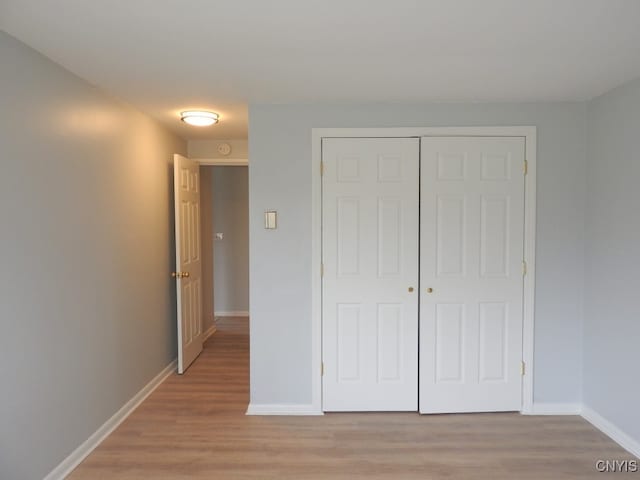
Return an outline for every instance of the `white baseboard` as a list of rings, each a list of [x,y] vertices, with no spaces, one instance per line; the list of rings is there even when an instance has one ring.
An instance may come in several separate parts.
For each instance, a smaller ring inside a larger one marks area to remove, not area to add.
[[[640,458],[640,441],[634,439],[601,415],[587,406],[583,406],[582,411],[582,417],[608,436],[622,447],[632,454],[636,457]]]
[[[46,476],[44,480],[61,480],[65,478],[111,433],[171,374],[176,370],[177,362],[175,359],[166,367],[144,387],[85,441],[77,448],[53,470]]]
[[[217,311],[214,313],[215,317],[248,317],[249,315],[249,311]]]
[[[203,340],[201,341],[205,342],[211,335],[213,335],[217,330],[214,322],[203,334]]]
[[[323,415],[323,412],[319,410],[310,404],[249,404],[246,415],[288,415],[311,416]]]
[[[581,404],[573,403],[534,403],[532,410],[529,414],[532,415],[580,415],[582,408]]]

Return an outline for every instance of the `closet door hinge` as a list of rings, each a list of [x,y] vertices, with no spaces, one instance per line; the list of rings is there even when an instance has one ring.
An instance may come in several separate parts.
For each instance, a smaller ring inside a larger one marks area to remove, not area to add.
[[[324,168],[324,163],[322,160],[320,163],[320,173],[322,177],[324,175],[324,171],[325,167]]]
[[[324,362],[321,362],[321,376],[324,376]]]
[[[524,162],[524,166],[523,169],[524,175],[527,175],[528,173],[528,162],[525,158]]]
[[[524,261],[522,262],[523,276],[526,276],[527,274],[527,265],[526,261]]]
[[[520,370],[521,376],[524,376],[525,374],[526,369],[526,365],[524,361],[521,361]]]

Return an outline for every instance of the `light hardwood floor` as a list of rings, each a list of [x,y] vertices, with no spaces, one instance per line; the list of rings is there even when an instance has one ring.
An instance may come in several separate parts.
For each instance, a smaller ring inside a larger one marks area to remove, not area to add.
[[[629,459],[634,458],[581,418],[568,416],[538,417],[513,414],[487,414],[422,416],[410,413],[327,414],[321,417],[261,417],[244,415],[248,402],[248,328],[246,319],[224,319],[218,322],[218,331],[206,342],[204,351],[185,375],[170,377],[71,474],[72,479],[389,479],[397,480],[428,479],[554,480],[569,479],[640,478],[640,474],[601,474],[595,470],[596,459]]]

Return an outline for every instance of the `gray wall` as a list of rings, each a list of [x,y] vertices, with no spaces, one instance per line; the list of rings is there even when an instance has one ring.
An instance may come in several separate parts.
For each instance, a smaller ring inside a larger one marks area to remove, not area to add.
[[[206,332],[214,323],[214,285],[213,262],[213,222],[212,167],[204,167],[200,166],[200,188],[201,196],[200,200],[201,222],[201,247],[202,269],[202,283],[203,331]]]
[[[0,277],[1,328],[0,353],[0,478],[15,480],[42,478],[86,439],[176,357],[174,284],[169,275],[173,265],[172,228],[172,153],[186,151],[184,143],[135,110],[120,103],[0,31],[0,154],[3,162],[0,178],[0,248],[3,272]]]
[[[217,315],[227,312],[247,312],[249,308],[249,268],[248,181],[248,167],[236,167],[214,166],[213,171],[213,231],[224,233],[224,238],[220,240],[214,240],[214,309]]]
[[[584,403],[640,443],[640,388],[638,384],[638,367],[640,363],[640,305],[638,298],[640,263],[640,151],[638,141],[640,137],[640,79],[601,96],[589,103],[588,114],[588,199],[586,235],[586,293],[584,339]]]
[[[311,127],[389,127],[493,125],[534,125],[538,127],[538,211],[537,238],[536,359],[534,385],[535,402],[580,402],[582,363],[581,355],[583,291],[586,115],[586,105],[582,103],[555,103],[551,104],[470,104],[318,106],[302,105],[251,105],[249,111],[250,190],[251,360],[251,402],[259,404],[310,404],[311,398]],[[263,230],[263,212],[267,207],[279,210],[279,229],[274,231]]]

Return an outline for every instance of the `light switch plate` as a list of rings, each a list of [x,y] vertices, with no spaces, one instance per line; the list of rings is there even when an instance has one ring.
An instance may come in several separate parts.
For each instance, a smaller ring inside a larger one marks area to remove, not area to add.
[[[277,227],[277,211],[265,211],[265,229],[276,229]]]
[[[215,233],[215,239],[219,240],[223,240],[224,238],[224,233]]]

